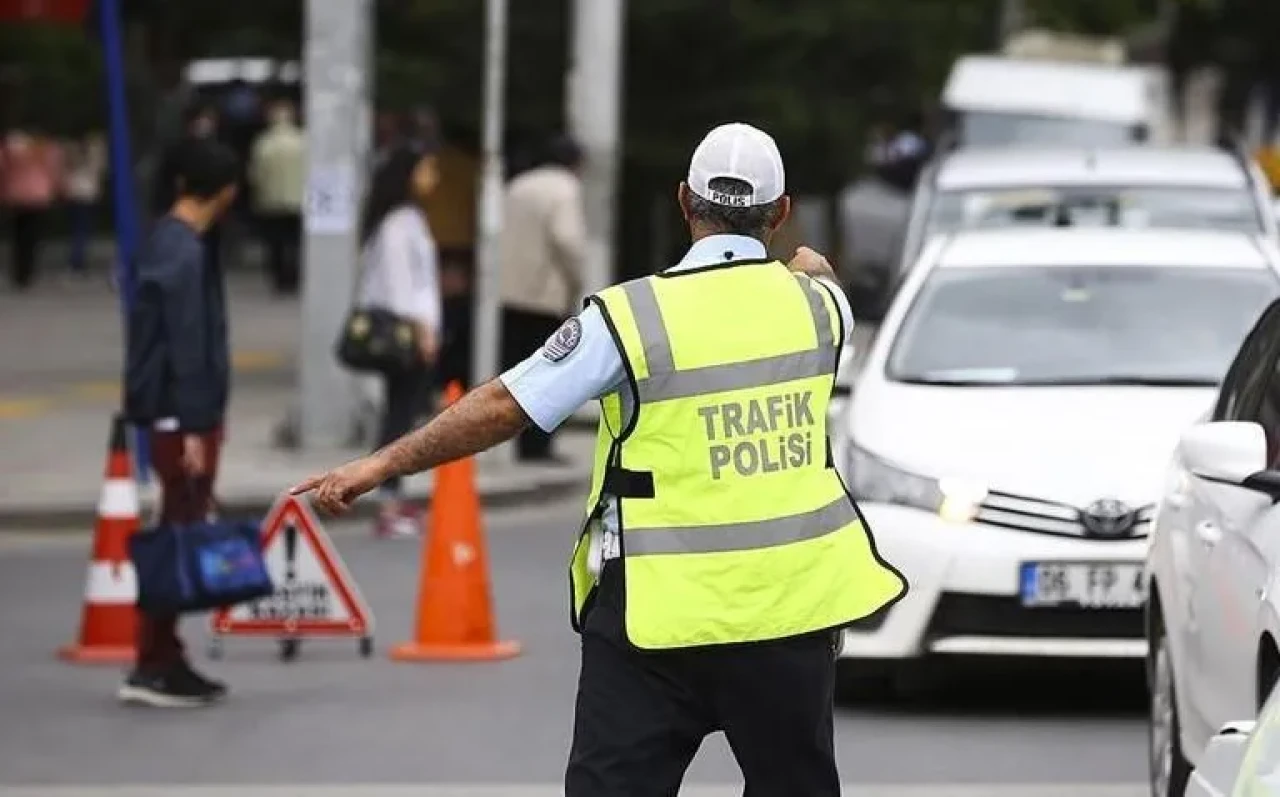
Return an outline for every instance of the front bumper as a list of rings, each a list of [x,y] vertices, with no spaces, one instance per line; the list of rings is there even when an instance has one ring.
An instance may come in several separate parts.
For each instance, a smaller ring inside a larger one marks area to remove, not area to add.
[[[1146,538],[1106,541],[1050,535],[974,523],[955,524],[920,510],[881,504],[860,504],[882,557],[899,569],[910,583],[907,595],[891,608],[858,622],[844,633],[842,658],[904,659],[935,655],[957,655],[1104,658],[1141,658],[1146,654],[1142,609],[1024,608],[1019,599],[1019,567],[1025,561],[1111,561],[1141,564],[1148,548]]]

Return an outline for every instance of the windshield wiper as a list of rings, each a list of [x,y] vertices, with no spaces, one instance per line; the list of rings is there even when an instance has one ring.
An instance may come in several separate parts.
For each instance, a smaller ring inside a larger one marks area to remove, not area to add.
[[[1028,386],[1143,386],[1166,387],[1215,387],[1219,383],[1216,379],[1201,377],[1155,376],[1128,375],[1102,375],[1091,377],[1078,377],[1035,379],[1022,379],[1008,384]]]
[[[900,378],[895,381],[905,384],[936,386],[965,386],[1000,387],[1018,384],[1017,382],[1002,380],[989,380],[922,376]]]
[[[1196,377],[1153,377],[1116,375],[1109,376],[1030,379],[990,380],[919,376],[902,378],[895,380],[904,384],[962,387],[1023,387],[1086,386],[1141,386],[1164,387],[1217,387],[1218,381],[1213,379]]]

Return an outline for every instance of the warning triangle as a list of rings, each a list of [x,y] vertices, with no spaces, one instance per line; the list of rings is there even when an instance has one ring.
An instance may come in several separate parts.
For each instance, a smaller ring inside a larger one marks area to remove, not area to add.
[[[276,590],[271,596],[218,611],[212,616],[212,629],[215,634],[297,637],[310,636],[371,636],[373,627],[373,616],[358,587],[322,526],[308,505],[297,497],[286,494],[279,499],[264,519],[262,527],[262,544],[266,565]]]

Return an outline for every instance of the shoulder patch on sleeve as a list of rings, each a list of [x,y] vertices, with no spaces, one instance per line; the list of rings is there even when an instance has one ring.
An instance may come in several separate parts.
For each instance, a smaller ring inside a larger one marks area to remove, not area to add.
[[[560,327],[545,343],[542,348],[542,355],[551,362],[558,362],[564,359],[576,349],[582,339],[582,324],[577,318],[569,318]]]

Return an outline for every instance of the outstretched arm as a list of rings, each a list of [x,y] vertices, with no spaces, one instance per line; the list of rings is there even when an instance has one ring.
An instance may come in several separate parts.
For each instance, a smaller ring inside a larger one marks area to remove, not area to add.
[[[313,501],[324,512],[338,514],[347,511],[355,500],[391,477],[409,475],[480,452],[515,436],[530,422],[527,416],[501,381],[495,379],[468,393],[425,426],[408,434],[370,455],[350,462],[330,472],[312,477],[292,488],[291,494],[313,493]]]
[[[478,453],[513,438],[530,423],[529,418],[500,379],[493,379],[465,395],[455,404],[447,408],[429,423],[417,430],[405,435],[374,453],[386,478],[409,475],[431,469],[448,462]]]

